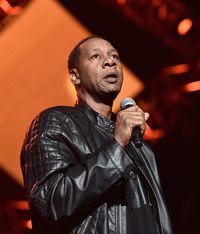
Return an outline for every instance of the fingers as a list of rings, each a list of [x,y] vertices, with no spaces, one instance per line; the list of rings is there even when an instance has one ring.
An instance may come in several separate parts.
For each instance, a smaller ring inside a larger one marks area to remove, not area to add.
[[[114,136],[115,138],[122,147],[125,147],[130,141],[132,137],[132,132],[135,126],[140,126],[141,130],[141,132],[143,135],[146,129],[146,125],[145,123],[146,121],[149,117],[149,113],[143,111],[139,106],[135,105],[123,110],[122,110],[117,114],[117,118],[115,127],[115,131]]]
[[[149,115],[150,116],[148,112],[144,112],[139,106],[135,105],[133,106],[128,108],[124,110],[122,115],[125,115],[123,116],[126,120],[127,124],[133,128],[137,126],[140,126],[141,130],[141,132],[143,135],[146,129],[146,124],[145,122],[149,119]]]
[[[149,118],[150,116],[150,114],[148,112],[144,112],[144,117],[146,122]]]
[[[126,112],[132,115],[133,116],[134,116],[135,121],[138,121],[136,120],[145,122],[149,119],[149,115],[150,116],[148,112],[144,112],[139,106],[135,105],[133,106],[132,106],[124,110]],[[137,124],[138,126],[138,123]]]
[[[145,132],[146,128],[146,124],[141,124],[140,126],[142,136]]]

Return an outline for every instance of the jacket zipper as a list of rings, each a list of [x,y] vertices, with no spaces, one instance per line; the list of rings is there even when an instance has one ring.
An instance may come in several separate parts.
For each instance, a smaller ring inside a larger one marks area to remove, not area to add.
[[[159,221],[158,219],[158,224],[160,228],[161,233],[165,234],[164,233],[163,228],[160,221],[161,219],[160,213],[159,210],[159,206],[158,209],[158,213],[157,211],[158,217]],[[138,151],[141,157],[145,158],[145,156],[142,150],[140,148]],[[158,204],[157,198],[155,193],[152,187],[151,183],[149,183],[150,186],[155,197],[157,204]],[[144,174],[143,174],[147,180],[148,182],[148,179],[146,175]],[[150,204],[148,205],[152,206],[152,205],[149,201]]]
[[[122,234],[122,221],[121,223],[122,219],[121,206],[121,204],[119,204],[116,208],[116,234]]]

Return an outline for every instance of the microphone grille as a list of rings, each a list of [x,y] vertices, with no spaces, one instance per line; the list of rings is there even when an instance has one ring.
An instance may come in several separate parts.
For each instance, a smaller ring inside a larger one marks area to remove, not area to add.
[[[131,98],[125,98],[121,101],[120,106],[122,110],[123,110],[131,106],[132,106],[136,105],[135,101]]]

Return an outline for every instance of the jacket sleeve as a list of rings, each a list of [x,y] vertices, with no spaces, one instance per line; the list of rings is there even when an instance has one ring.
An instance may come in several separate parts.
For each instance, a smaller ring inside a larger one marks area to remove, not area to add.
[[[114,139],[110,139],[107,143],[101,146],[91,154],[88,155],[84,163],[80,163],[76,156],[76,152],[73,146],[73,132],[70,127],[70,121],[65,120],[60,117],[55,117],[56,113],[45,113],[35,119],[32,124],[27,134],[22,151],[21,158],[21,165],[30,206],[37,210],[41,216],[49,219],[58,220],[64,217],[69,217],[78,212],[83,212],[95,203],[99,199],[101,195],[117,182],[120,178],[127,177],[132,165],[131,160],[120,146]]]

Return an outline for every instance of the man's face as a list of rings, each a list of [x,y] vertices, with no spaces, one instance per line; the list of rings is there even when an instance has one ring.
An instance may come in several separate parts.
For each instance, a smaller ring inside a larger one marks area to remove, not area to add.
[[[93,38],[83,43],[80,48],[80,54],[79,61],[78,70],[80,81],[80,89],[83,94],[89,95],[94,98],[111,97],[115,98],[119,92],[121,88],[123,79],[123,74],[121,65],[118,53],[108,41],[98,38]]]

